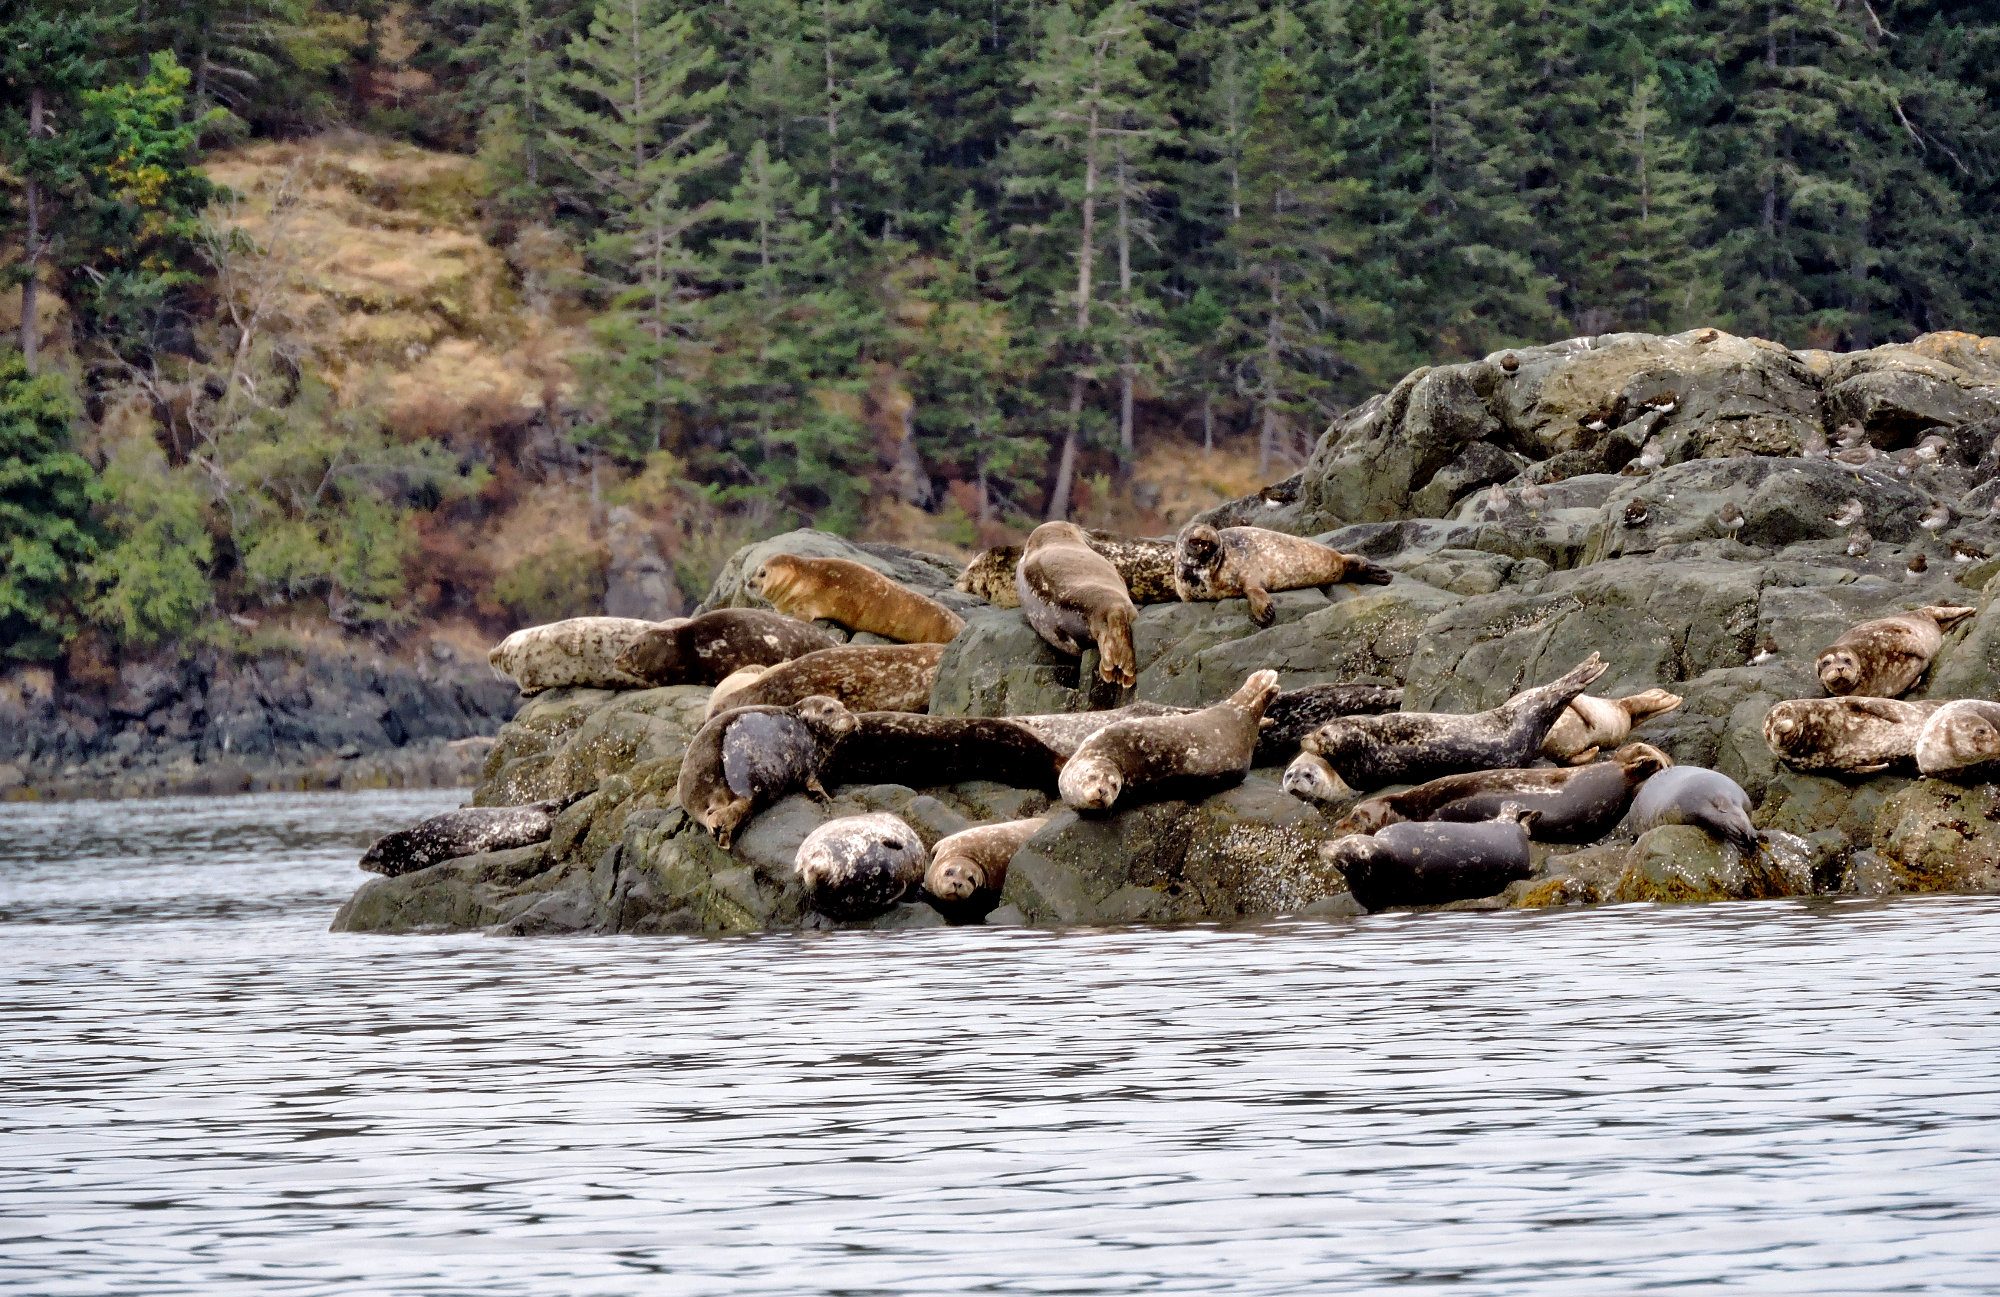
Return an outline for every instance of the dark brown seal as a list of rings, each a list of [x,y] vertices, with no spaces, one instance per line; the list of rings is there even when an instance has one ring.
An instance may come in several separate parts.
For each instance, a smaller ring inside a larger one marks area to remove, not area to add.
[[[1233,696],[1214,706],[1188,714],[1127,719],[1107,726],[1086,739],[1062,770],[1058,788],[1065,802],[1080,810],[1105,811],[1124,797],[1207,790],[1241,781],[1250,769],[1264,710],[1277,691],[1277,672],[1262,670],[1252,673]]]
[[[751,580],[754,587],[783,614],[809,621],[826,618],[855,632],[871,633],[903,643],[947,643],[964,628],[963,619],[942,604],[904,586],[865,564],[846,559],[777,554],[762,560]]]
[[[998,902],[1011,858],[1030,837],[1048,822],[1046,816],[976,826],[941,839],[932,850],[931,862],[924,879],[924,889],[937,909],[949,917],[981,917]]]
[[[1186,528],[1177,539],[1174,572],[1175,591],[1183,601],[1206,601],[1242,597],[1248,600],[1251,619],[1259,626],[1269,626],[1275,615],[1270,592],[1342,583],[1389,584],[1393,574],[1373,562],[1294,535],[1251,526],[1217,528],[1197,523]]]
[[[1661,749],[1637,742],[1623,746],[1609,760],[1590,765],[1554,768],[1510,768],[1461,773],[1436,779],[1400,793],[1377,795],[1360,801],[1336,826],[1340,831],[1368,833],[1402,821],[1477,822],[1496,818],[1504,806],[1513,805],[1538,812],[1530,833],[1536,840],[1561,843],[1593,843],[1617,825],[1644,780],[1673,764]]]
[[[1287,761],[1295,754],[1306,735],[1331,720],[1349,716],[1389,713],[1401,707],[1403,689],[1363,684],[1323,683],[1280,692],[1266,708],[1256,759],[1259,764]]]
[[[1594,760],[1599,750],[1621,744],[1628,738],[1634,726],[1680,707],[1683,698],[1659,687],[1622,698],[1608,699],[1585,694],[1574,698],[1559,717],[1542,743],[1542,754],[1552,759],[1578,765]]]
[[[1084,529],[1087,544],[1113,564],[1126,584],[1128,595],[1136,605],[1179,601],[1173,582],[1174,540],[1132,537],[1094,529]],[[995,607],[1008,608],[1021,606],[1014,575],[1023,549],[1012,545],[991,548],[972,559],[955,583],[955,588],[983,599]]]
[[[2000,760],[2000,704],[1983,700],[1959,700],[1940,705],[1925,722],[1920,731],[1914,753],[1919,770],[1925,775],[1949,777],[1972,771],[1991,776],[1988,768]]]
[[[412,827],[385,835],[372,844],[359,862],[360,869],[394,878],[453,858],[529,845],[547,840],[560,812],[585,795],[588,791],[568,797],[512,807],[469,807],[433,816]]]
[[[743,666],[772,666],[842,642],[821,628],[778,613],[755,609],[717,609],[675,625],[660,626],[639,636],[617,659],[617,666],[651,685],[716,684]]]
[[[1815,671],[1829,694],[1895,698],[1916,684],[1941,648],[1944,634],[1977,611],[1972,607],[1943,605],[1924,607],[1898,615],[1864,622],[1847,631],[1818,655]]]
[[[1047,790],[1053,788],[1063,762],[1062,756],[1028,729],[1007,719],[882,712],[856,714],[854,727],[829,754],[823,779],[830,784],[898,783],[918,788],[975,780],[990,780],[1015,786]]]
[[[1763,727],[1764,737],[1773,754],[1797,769],[1873,773],[1915,758],[1920,732],[1940,704],[1871,697],[1839,697],[1835,698],[1780,701],[1768,711]]]
[[[1310,733],[1303,744],[1306,754],[1320,756],[1349,784],[1359,788],[1418,781],[1463,771],[1522,766],[1533,760],[1545,736],[1565,706],[1608,668],[1596,653],[1553,683],[1520,692],[1498,707],[1477,714],[1403,713],[1346,717],[1329,722]]]
[[[855,715],[831,697],[809,697],[790,707],[756,706],[731,709],[705,723],[690,742],[683,759],[675,795],[677,803],[726,850],[738,829],[761,807],[802,788],[824,796],[819,777],[830,752],[858,723]]]
[[[732,707],[761,705],[786,706],[812,695],[832,696],[854,711],[926,711],[945,646],[936,642],[885,646],[843,645],[814,651],[776,666],[763,669],[756,677],[724,694],[725,680],[710,703],[710,716]]]
[[[1084,641],[1095,642],[1100,654],[1099,675],[1104,681],[1130,687],[1136,683],[1137,670],[1132,628],[1138,612],[1115,566],[1089,546],[1084,530],[1070,523],[1050,522],[1037,527],[1029,537],[1016,572],[1016,584],[1024,612],[1038,635],[1062,653],[1081,655]]]
[[[895,815],[880,812],[833,819],[812,830],[801,843],[795,855],[795,865],[810,908],[841,920],[864,920],[885,913],[920,886],[928,857],[915,831]]]
[[[1390,825],[1373,834],[1351,834],[1322,846],[1322,856],[1341,870],[1355,899],[1369,911],[1398,906],[1429,906],[1493,895],[1515,881],[1531,876],[1529,835],[1536,813],[1510,803],[1498,818],[1477,823],[1404,822]]]

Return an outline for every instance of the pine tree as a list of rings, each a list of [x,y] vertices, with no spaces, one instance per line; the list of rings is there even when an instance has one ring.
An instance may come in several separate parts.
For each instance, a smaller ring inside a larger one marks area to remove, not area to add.
[[[914,161],[900,139],[909,115],[899,101],[902,82],[884,41],[882,0],[799,0],[803,42],[810,52],[818,82],[811,100],[820,129],[807,136],[801,154],[801,173],[824,194],[832,223],[887,236],[902,211]]]
[[[30,375],[21,355],[0,350],[0,658],[43,660],[55,657],[75,625],[74,606],[82,571],[97,549],[90,516],[94,493],[91,466],[71,449],[71,424],[80,414],[65,382],[55,374]]]
[[[1711,254],[1704,241],[1713,218],[1712,187],[1693,170],[1691,145],[1677,134],[1663,108],[1659,82],[1651,77],[1634,81],[1623,111],[1616,117],[1616,152],[1608,159],[1611,169],[1594,177],[1599,214],[1591,223],[1591,231],[1605,240],[1588,246],[1592,255],[1577,267],[1574,313],[1585,332],[1599,333],[1619,329],[1654,329],[1668,333],[1692,326],[1713,314],[1718,296]]]

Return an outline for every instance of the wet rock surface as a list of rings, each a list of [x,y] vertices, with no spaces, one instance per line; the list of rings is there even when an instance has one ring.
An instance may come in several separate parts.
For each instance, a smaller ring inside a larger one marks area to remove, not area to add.
[[[1634,733],[1682,762],[1719,768],[1749,791],[1766,841],[1750,856],[1680,824],[1579,848],[1535,848],[1535,875],[1472,907],[1754,899],[1822,893],[2000,892],[2000,787],[1898,776],[1834,777],[1790,770],[1773,759],[1760,728],[1772,702],[1820,696],[1813,655],[1855,622],[1930,603],[1975,605],[1911,699],[2000,696],[2000,523],[1991,517],[2000,430],[2000,341],[1947,333],[1843,356],[1700,330],[1672,337],[1613,335],[1518,350],[1512,374],[1491,360],[1422,370],[1336,421],[1299,475],[1208,516],[1279,528],[1371,557],[1397,573],[1391,585],[1280,592],[1273,625],[1257,629],[1243,600],[1142,607],[1135,632],[1140,683],[1127,692],[1098,683],[1094,651],[1069,660],[1042,643],[1017,610],[996,610],[950,588],[958,565],[941,558],[799,531],[749,547],[729,563],[704,607],[756,605],[742,580],[770,552],[856,558],[964,613],[968,626],[946,651],[930,705],[935,714],[1003,715],[1104,709],[1139,699],[1191,707],[1226,697],[1253,669],[1277,669],[1284,689],[1327,680],[1404,687],[1406,710],[1481,711],[1600,652],[1611,666],[1592,692],[1615,696],[1663,685],[1687,701]],[[926,843],[976,823],[1044,813],[1047,794],[989,784],[836,787],[831,805],[789,797],[756,817],[724,853],[671,802],[680,756],[709,691],[684,687],[620,693],[560,689],[530,701],[495,744],[475,800],[491,806],[590,792],[564,813],[550,843],[365,883],[338,922],[356,931],[481,926],[507,931],[730,932],[833,925],[805,908],[791,863],[799,841],[827,818],[884,809],[902,816]],[[1198,802],[1158,801],[1085,818],[1061,806],[1015,856],[990,923],[1107,924],[1359,911],[1341,876],[1319,853],[1335,819],[1281,791],[1277,764]],[[927,904],[907,904],[860,927],[943,923]],[[1854,465],[1800,452],[1845,435],[1865,447]],[[1942,503],[1952,511],[1945,527],[1918,525]],[[1861,502],[1859,522],[1837,525],[1849,500]]]

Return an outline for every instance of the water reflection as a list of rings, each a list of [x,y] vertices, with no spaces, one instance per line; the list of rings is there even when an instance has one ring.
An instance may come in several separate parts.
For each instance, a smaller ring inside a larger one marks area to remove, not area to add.
[[[331,937],[323,929],[373,834],[456,803],[450,795],[399,793],[0,808],[0,1017],[9,1086],[0,1108],[0,1290],[25,1294],[146,1293],[1284,1293],[1385,1288],[1595,1294],[1683,1288],[1778,1292],[1990,1292],[2000,1267],[2000,902],[1793,903],[1066,933],[970,929],[692,940]]]

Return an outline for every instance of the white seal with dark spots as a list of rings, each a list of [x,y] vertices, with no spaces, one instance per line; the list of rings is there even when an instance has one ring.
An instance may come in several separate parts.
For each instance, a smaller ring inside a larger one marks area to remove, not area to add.
[[[415,826],[386,835],[373,843],[358,863],[361,869],[394,878],[448,860],[478,853],[508,849],[546,841],[560,812],[585,794],[575,796],[512,807],[470,807],[433,816]]]

